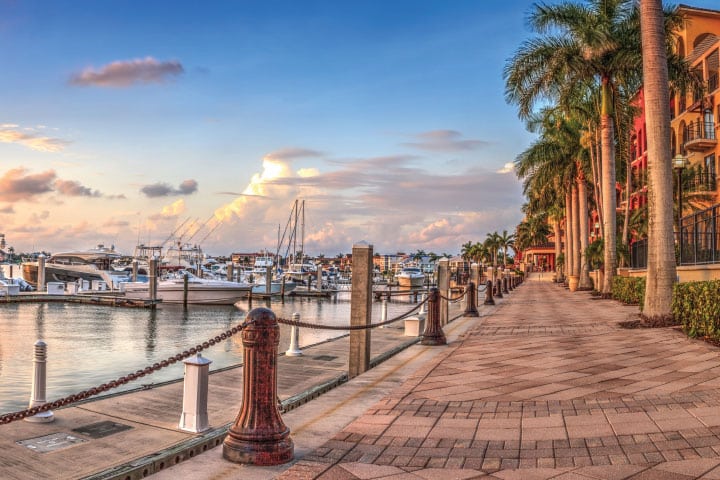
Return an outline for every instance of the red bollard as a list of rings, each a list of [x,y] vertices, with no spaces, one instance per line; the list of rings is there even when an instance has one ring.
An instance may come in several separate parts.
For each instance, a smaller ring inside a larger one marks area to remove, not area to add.
[[[289,428],[284,424],[277,407],[277,357],[280,331],[274,312],[265,308],[256,308],[248,313],[247,321],[251,322],[242,332],[243,356],[244,363],[243,378],[243,397],[241,409],[234,423],[230,428],[223,444],[223,457],[232,462],[264,466],[277,465],[289,462],[294,458],[294,447]]]
[[[479,313],[477,309],[477,303],[476,299],[477,297],[476,292],[477,292],[476,288],[475,283],[471,281],[467,286],[467,302],[463,317],[478,317]]]
[[[429,293],[428,302],[428,310],[426,322],[426,326],[421,343],[423,345],[436,346],[448,344],[440,323],[440,296],[438,288],[431,288]]]

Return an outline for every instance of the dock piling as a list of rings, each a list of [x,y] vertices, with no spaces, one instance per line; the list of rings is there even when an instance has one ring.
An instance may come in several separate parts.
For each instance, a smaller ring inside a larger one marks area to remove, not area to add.
[[[422,345],[433,346],[446,345],[447,341],[440,323],[440,291],[436,288],[431,288],[429,293],[428,310],[428,314],[423,335],[421,342]]]

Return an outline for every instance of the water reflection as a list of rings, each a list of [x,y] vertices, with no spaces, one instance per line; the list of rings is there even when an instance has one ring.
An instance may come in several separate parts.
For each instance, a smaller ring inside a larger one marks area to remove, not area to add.
[[[146,358],[149,362],[153,357],[155,351],[157,336],[157,309],[152,309],[148,318],[147,324],[146,339]]]

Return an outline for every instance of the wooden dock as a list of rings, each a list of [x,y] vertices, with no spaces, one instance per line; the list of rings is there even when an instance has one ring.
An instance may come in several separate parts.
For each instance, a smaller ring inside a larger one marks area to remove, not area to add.
[[[150,384],[131,392],[117,394],[55,410],[55,422],[42,424],[19,421],[0,426],[3,434],[0,438],[0,461],[3,479],[53,478],[74,479],[139,479],[221,444],[227,429],[239,411],[242,397],[243,368],[230,368],[210,374],[208,408],[211,430],[197,434],[178,430],[178,424],[182,408],[183,384],[180,380],[154,387]],[[302,349],[304,356],[292,357],[281,355],[278,359],[278,395],[287,408],[293,408],[347,380],[349,335]],[[371,354],[373,364],[416,343],[421,337],[404,337],[401,321],[386,328],[373,330]],[[213,353],[211,349],[202,353],[212,360]],[[25,445],[40,445],[43,450]],[[53,393],[48,392],[50,401]]]
[[[121,294],[108,291],[109,292],[87,292],[76,294],[65,294],[61,295],[33,292],[21,292],[17,295],[0,295],[0,304],[15,303],[44,303],[48,302],[61,303],[71,303],[117,307],[140,308],[155,308],[162,300],[136,299],[128,299]]]

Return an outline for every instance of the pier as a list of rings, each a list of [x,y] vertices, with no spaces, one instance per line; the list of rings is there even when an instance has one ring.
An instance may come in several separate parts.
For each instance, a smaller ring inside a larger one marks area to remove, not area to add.
[[[146,308],[153,308],[161,302],[160,300],[140,299],[128,299],[124,295],[107,292],[100,293],[96,292],[90,292],[74,294],[49,294],[41,292],[20,292],[19,294],[13,295],[4,295],[0,294],[0,304],[15,303],[41,303],[45,302],[101,305],[113,307]]]

